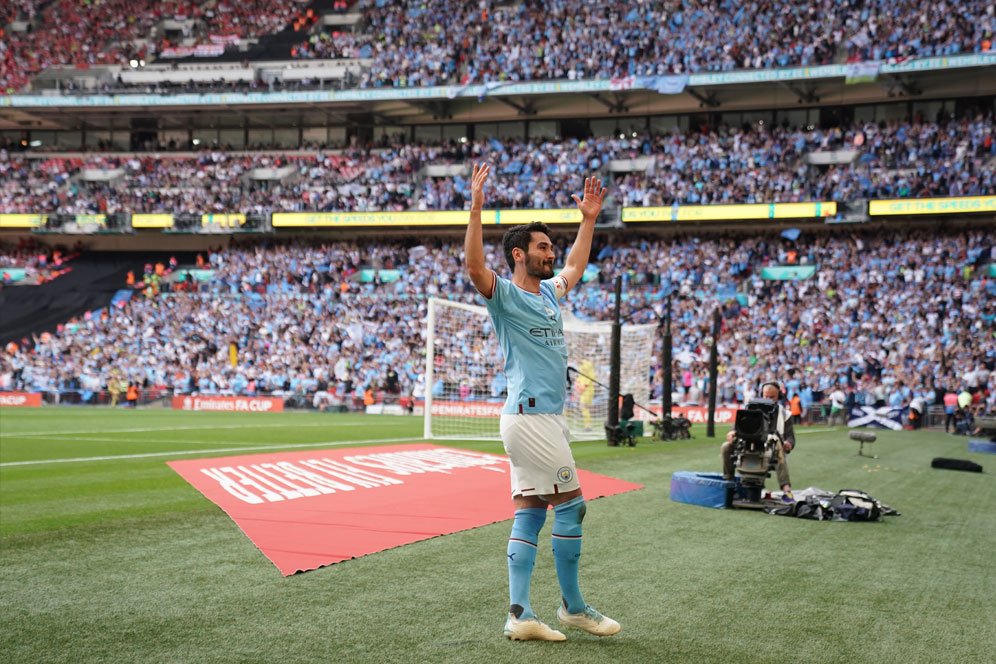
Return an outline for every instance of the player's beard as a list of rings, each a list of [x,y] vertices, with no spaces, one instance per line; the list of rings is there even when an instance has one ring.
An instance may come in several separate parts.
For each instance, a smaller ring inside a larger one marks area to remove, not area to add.
[[[527,256],[526,267],[528,275],[534,277],[541,279],[549,279],[554,276],[553,263]]]

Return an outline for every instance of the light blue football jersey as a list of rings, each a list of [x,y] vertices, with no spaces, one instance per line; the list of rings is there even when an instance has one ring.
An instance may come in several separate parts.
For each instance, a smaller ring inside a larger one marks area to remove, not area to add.
[[[568,356],[564,335],[562,317],[554,285],[555,278],[540,282],[540,294],[530,293],[516,286],[509,280],[495,274],[495,291],[490,299],[485,299],[505,360],[505,372],[508,383],[508,396],[502,413],[529,413],[562,414],[566,400],[567,384],[566,376]]]

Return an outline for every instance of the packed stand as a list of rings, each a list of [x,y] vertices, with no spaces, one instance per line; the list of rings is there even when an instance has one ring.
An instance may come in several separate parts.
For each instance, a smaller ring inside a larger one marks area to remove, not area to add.
[[[252,214],[289,211],[405,210],[412,206],[415,171],[422,166],[417,150],[401,147],[395,150],[373,152],[355,151],[339,154],[315,152],[310,154],[201,152],[198,156],[156,156],[139,154],[123,157],[88,157],[83,168],[114,174],[111,180],[88,181],[77,179],[44,195],[17,199],[16,205],[22,207],[35,203],[58,213],[112,213],[116,212],[194,214],[237,211]]]
[[[883,238],[870,234],[803,235],[793,242],[777,236],[714,238],[599,238],[591,256],[599,278],[571,291],[565,306],[581,319],[604,319],[610,312],[615,275],[626,279],[624,317],[630,323],[658,322],[670,296],[674,336],[676,404],[705,405],[712,310],[719,308],[722,318],[718,388],[720,403],[736,404],[752,397],[757,383],[773,378],[783,380],[790,395],[799,395],[803,408],[828,404],[838,388],[856,405],[908,405],[915,399],[939,406],[948,392],[968,392],[972,414],[996,413],[996,282],[986,270],[996,259],[992,234],[972,230],[946,233],[900,232]],[[118,308],[66,324],[59,332],[2,357],[0,387],[97,393],[112,382],[124,381],[177,394],[276,394],[290,398],[292,405],[316,407],[361,404],[371,390],[386,393],[377,398],[422,397],[426,297],[437,296],[481,304],[462,268],[460,242],[417,245],[411,241],[232,247],[202,258],[204,267],[215,271],[207,282],[164,286],[164,295],[148,291]],[[775,265],[816,265],[814,278],[795,282],[763,281],[760,269]],[[489,399],[493,375],[445,377],[465,386],[467,398]],[[487,245],[488,263],[505,272],[499,247]],[[660,398],[662,368],[654,366],[649,377],[655,398]],[[396,271],[396,280],[379,276],[360,282],[361,270]],[[238,367],[230,364],[229,343],[238,344]],[[570,238],[558,235],[561,257]],[[470,355],[485,364],[479,346]]]
[[[371,39],[364,35],[337,30],[315,32],[300,43],[291,48],[290,56],[294,59],[357,59],[370,57],[372,53],[370,45]]]
[[[55,211],[60,201],[60,192],[65,189],[84,163],[82,158],[61,158],[26,159],[0,150],[0,212],[9,213],[39,213]]]
[[[241,212],[459,210],[469,205],[469,178],[464,175],[432,177],[422,170],[425,166],[466,165],[481,161],[492,164],[495,177],[489,185],[489,204],[501,209],[572,207],[570,195],[588,173],[604,171],[612,160],[651,157],[647,170],[614,174],[612,201],[624,206],[822,201],[846,202],[867,198],[989,195],[996,193],[994,128],[991,114],[943,122],[867,123],[843,129],[794,128],[753,125],[647,135],[579,139],[454,141],[439,145],[392,144],[385,148],[275,152],[204,151],[195,156],[147,154],[40,160],[0,150],[0,212],[110,213],[115,212]],[[857,152],[853,164],[828,167],[807,166],[804,159],[808,153],[847,148]],[[85,181],[72,176],[82,169],[116,173],[111,181]],[[280,177],[263,180],[250,177],[256,169],[278,170]]]
[[[607,6],[568,0],[507,5],[487,0],[470,3],[451,0],[429,3],[370,1],[362,3],[363,17],[356,37],[307,38],[295,48],[296,57],[371,57],[375,62],[359,84],[365,88],[558,79],[587,79],[823,65],[842,61],[889,60],[990,51],[996,24],[993,7],[988,0],[925,4],[912,0],[834,1],[743,4],[735,1],[671,0],[661,3],[611,3]],[[146,46],[154,26],[165,17],[195,18],[196,29],[187,36],[199,44],[222,49],[243,38],[273,34],[288,27],[303,32],[319,20],[299,3],[266,0],[208,3],[180,0],[159,2],[55,0],[34,16],[30,32],[8,32],[0,42],[0,91],[18,91],[35,75],[53,65],[125,64],[132,59],[149,59]],[[153,50],[164,55],[184,55],[190,47],[160,41]],[[42,3],[21,1],[10,11],[30,16]]]
[[[186,18],[195,18],[194,29],[184,34],[185,41],[192,38],[193,44],[174,44],[165,38],[158,41],[156,52],[161,58],[182,57],[192,54],[200,46],[214,50],[200,50],[203,55],[221,55],[227,48],[237,46],[240,40],[274,34],[288,28],[301,32],[313,25],[319,19],[314,9],[304,9],[309,0],[222,0],[212,5],[190,5]]]
[[[360,287],[350,279],[363,260],[387,267],[407,263],[409,255],[399,246],[381,247],[339,244],[326,247],[260,247],[213,253],[203,267],[216,269],[214,280],[190,292],[181,280],[178,292],[160,297],[148,289],[117,308],[65,323],[59,333],[26,341],[34,350],[4,355],[0,376],[0,388],[21,387],[43,390],[72,390],[88,400],[111,384],[129,383],[184,394],[276,394],[312,402],[319,392],[329,399],[330,387],[338,387],[338,402],[358,389],[358,397],[373,383],[381,384],[388,366],[403,374],[396,393],[406,386],[409,395],[423,365],[421,330],[425,301],[414,296],[429,274],[428,263],[401,290]],[[239,344],[240,369],[233,370],[228,358],[228,343]],[[65,352],[68,359],[58,367],[52,360]]]
[[[43,2],[20,2],[5,11],[17,13],[30,20],[30,32],[8,30],[0,42],[0,92],[11,93],[22,89],[32,77],[52,66],[63,65],[86,67],[96,65],[127,65],[131,59],[150,60],[152,55],[175,46],[164,40],[150,48],[148,43],[155,26],[164,19],[194,19],[195,31],[188,36],[200,43],[213,44],[224,48],[241,39],[276,33],[289,26],[302,31],[317,21],[317,15],[303,8],[301,3],[278,0],[248,0],[205,3],[192,0],[107,0],[97,3],[85,3],[78,0],[55,0],[45,6]]]
[[[16,244],[0,242],[0,288],[12,285],[38,285],[49,282],[70,271],[69,262],[80,254],[82,247],[78,244],[71,249],[55,248],[39,243],[32,238],[21,238]]]
[[[39,6],[45,0],[8,0],[0,6],[0,29],[2,29],[12,22],[17,21],[24,21],[31,22],[37,13]]]
[[[850,167],[829,169],[821,181],[833,192],[834,200],[852,200],[858,198],[913,198],[987,195],[994,191],[993,161],[996,156],[996,136],[991,115],[976,115],[940,122],[896,123],[880,126],[870,123],[853,129],[844,135],[844,144],[858,151],[861,156]]]
[[[720,309],[723,323],[718,388],[721,402],[740,403],[753,394],[752,387],[767,379],[780,378],[791,393],[800,393],[804,408],[826,399],[837,386],[856,392],[858,406],[890,400],[898,390],[907,405],[915,392],[931,404],[940,402],[935,391],[978,386],[971,372],[994,369],[996,350],[996,282],[986,271],[996,258],[992,234],[976,231],[957,234],[903,233],[880,239],[869,235],[803,237],[795,242],[779,238],[697,240],[680,242],[642,241],[638,244],[601,247],[600,278],[607,285],[621,274],[629,296],[623,316],[634,322],[658,322],[666,307],[664,294],[671,294],[675,351],[678,359],[675,380],[683,400],[704,405],[712,310]],[[599,318],[612,308],[612,292],[608,287],[576,290],[569,296],[576,311],[583,317]],[[777,282],[760,279],[760,268],[770,265],[816,265],[816,274],[809,280]]]
[[[915,198],[937,196],[987,195],[996,191],[993,172],[996,150],[992,115],[988,114],[958,120],[879,123],[858,123],[847,129],[796,128],[755,126],[748,130],[731,127],[620,140],[621,148],[613,151],[611,158],[654,156],[654,164],[649,172],[620,174],[615,185],[622,205],[646,205],[787,202],[819,200],[845,202],[865,198]],[[853,163],[826,168],[808,167],[802,159],[810,152],[850,149],[858,155]]]
[[[823,65],[840,61],[881,60],[990,51],[996,24],[992,4],[983,0],[927,5],[911,0],[879,0],[867,3],[824,1],[816,2],[758,3],[687,1],[593,4],[569,0],[512,4],[450,2],[435,3],[370,3],[365,12],[362,33],[373,36],[374,65],[361,83],[367,87],[396,87],[552,79],[587,79]]]
[[[141,41],[148,38],[153,26],[165,16],[172,16],[188,3],[178,0],[134,2],[134,0],[108,0],[98,3],[83,3],[78,0],[55,0],[43,7],[41,2],[35,3],[36,13],[29,32],[9,31],[0,43],[0,93],[15,92],[24,87],[32,77],[50,67],[60,65],[85,67],[103,64],[125,64],[132,58],[145,59],[148,55]]]

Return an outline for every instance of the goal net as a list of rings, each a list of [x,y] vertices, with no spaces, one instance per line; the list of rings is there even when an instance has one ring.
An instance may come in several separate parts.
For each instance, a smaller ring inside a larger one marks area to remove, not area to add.
[[[424,436],[430,438],[499,440],[499,417],[507,394],[502,353],[485,307],[433,298],[429,300],[426,335]],[[611,323],[582,321],[564,312],[565,339],[568,347],[569,384],[565,412],[573,439],[603,439],[609,401],[611,337]],[[631,393],[637,403],[648,404],[651,366],[658,345],[656,325],[623,325],[621,336],[620,394]]]

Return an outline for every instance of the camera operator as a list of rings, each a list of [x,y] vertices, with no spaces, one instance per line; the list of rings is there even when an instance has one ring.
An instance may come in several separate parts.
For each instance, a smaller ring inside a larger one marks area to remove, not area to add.
[[[783,500],[790,502],[794,500],[792,492],[786,456],[795,446],[794,428],[792,421],[781,404],[784,396],[780,384],[775,382],[766,382],[761,387],[761,398],[771,400],[778,404],[779,414],[777,420],[777,432],[779,436],[779,441],[776,446],[777,461],[775,469],[778,483],[784,493]],[[733,443],[735,435],[735,431],[731,429],[726,436],[726,440],[721,447],[721,455],[724,479],[733,481],[735,474],[733,455]]]

